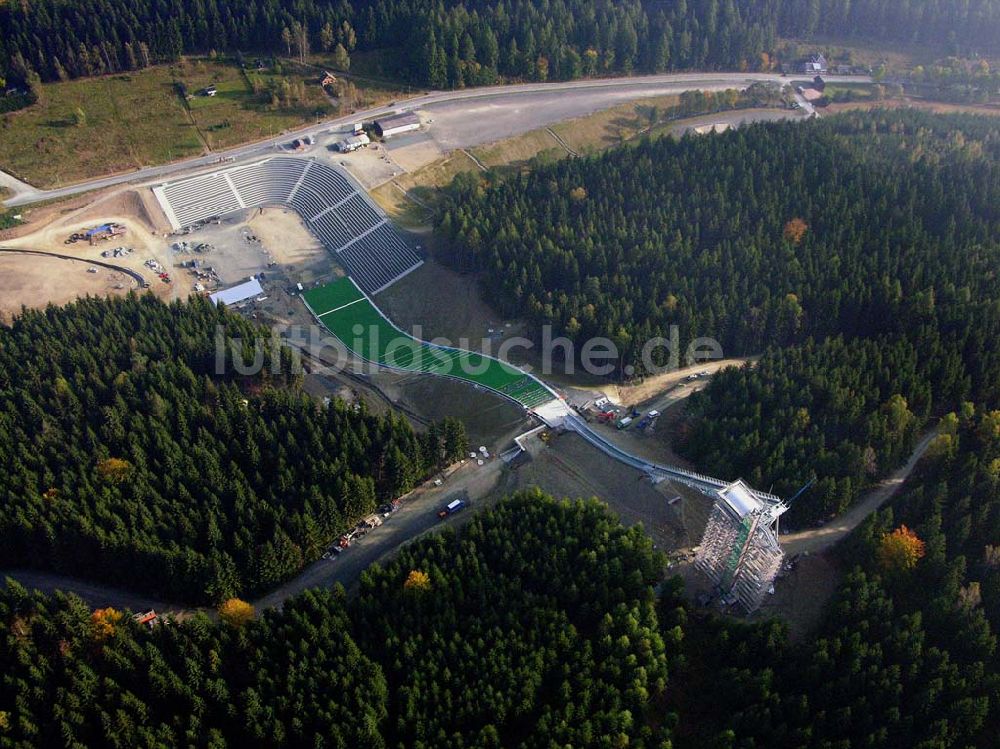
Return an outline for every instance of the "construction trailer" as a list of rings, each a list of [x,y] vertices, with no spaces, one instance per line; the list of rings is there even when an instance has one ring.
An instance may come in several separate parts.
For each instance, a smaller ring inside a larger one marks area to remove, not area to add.
[[[467,506],[464,500],[460,499],[456,499],[445,506],[442,510],[438,512],[438,517],[443,519],[463,509]]]
[[[152,628],[158,621],[158,616],[155,611],[155,610],[151,609],[148,611],[134,614],[133,619],[139,624]]]
[[[715,502],[703,537],[695,559],[695,564],[716,586],[722,595],[723,601],[737,603],[748,612],[756,610],[772,587],[781,566],[783,555],[779,542],[778,519],[789,508],[781,500],[752,491],[741,479],[716,490]]]

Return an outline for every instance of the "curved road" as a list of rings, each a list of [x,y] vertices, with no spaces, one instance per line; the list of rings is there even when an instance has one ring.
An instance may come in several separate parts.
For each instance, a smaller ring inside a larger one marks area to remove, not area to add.
[[[926,452],[934,438],[939,434],[936,428],[923,435],[905,464],[899,468],[869,491],[864,498],[838,517],[819,528],[810,529],[788,534],[780,537],[780,543],[786,554],[808,553],[813,554],[831,547],[844,538],[882,505],[897,493]]]
[[[122,183],[156,181],[169,175],[200,167],[213,167],[224,161],[229,162],[258,158],[293,138],[308,135],[318,136],[331,129],[399,110],[449,111],[462,104],[468,105],[471,130],[489,130],[494,119],[484,106],[505,100],[516,102],[517,106],[507,108],[522,121],[542,110],[548,115],[532,125],[537,128],[565,118],[558,111],[570,98],[566,94],[600,94],[602,103],[591,107],[589,111],[610,107],[627,100],[697,89],[718,90],[729,88],[744,88],[754,82],[769,81],[787,83],[793,80],[775,74],[735,73],[688,73],[474,88],[430,93],[399,100],[392,105],[375,107],[287,132],[266,140],[163,165],[153,166],[48,190],[35,188],[0,172],[0,184],[6,184],[15,194],[4,203],[8,207],[61,198]],[[828,76],[828,82],[866,82],[869,78]],[[445,137],[442,146],[451,147],[451,137]],[[519,132],[532,128],[525,125]]]
[[[37,255],[79,262],[102,267],[125,274],[132,278],[138,285],[141,290],[146,282],[143,276],[137,272],[121,266],[99,260],[84,258],[45,251],[29,249],[9,248],[0,247],[0,253]]]
[[[499,481],[503,462],[497,458],[480,467],[469,461],[452,471],[439,487],[430,480],[410,493],[397,511],[378,528],[371,531],[363,539],[353,541],[351,548],[331,558],[317,560],[307,566],[296,576],[253,602],[257,610],[280,607],[285,600],[307,589],[315,587],[331,587],[338,582],[348,589],[357,582],[362,572],[372,564],[384,559],[401,547],[433,529],[466,521],[473,509],[442,521],[437,516],[437,511],[454,498],[478,498],[487,495]],[[153,609],[162,614],[188,615],[198,611],[215,613],[210,609],[150,598],[135,592],[48,571],[17,569],[0,570],[0,587],[7,576],[27,587],[50,594],[58,590],[76,594],[94,608],[110,606],[135,612]]]
[[[455,471],[441,487],[426,484],[414,492],[409,501],[382,526],[333,560],[320,559],[308,566],[296,577],[254,602],[258,609],[280,606],[288,598],[310,587],[328,587],[338,582],[349,588],[370,564],[383,558],[405,543],[440,524],[435,510],[453,495],[483,496],[499,476],[500,461],[493,461],[481,470],[469,464]],[[927,450],[938,431],[932,430],[924,435],[905,464],[868,493],[863,499],[842,516],[824,527],[782,536],[781,543],[786,554],[823,551],[843,539],[867,517],[895,495]],[[150,599],[135,593],[54,573],[31,570],[0,570],[0,579],[9,576],[25,585],[49,593],[59,590],[76,593],[93,607],[112,606],[138,611],[154,608],[159,612],[193,612],[191,607]]]

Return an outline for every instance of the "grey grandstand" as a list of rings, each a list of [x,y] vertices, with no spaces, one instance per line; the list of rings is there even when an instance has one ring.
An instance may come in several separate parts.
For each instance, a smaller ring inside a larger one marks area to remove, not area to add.
[[[365,292],[375,295],[422,264],[418,255],[347,175],[335,167],[313,160],[280,156],[159,185],[152,189],[174,230],[237,211],[271,205],[292,207]]]

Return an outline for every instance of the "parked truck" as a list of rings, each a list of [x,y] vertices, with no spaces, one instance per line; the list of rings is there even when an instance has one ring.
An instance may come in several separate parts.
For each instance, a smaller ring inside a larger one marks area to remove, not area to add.
[[[636,428],[641,431],[650,427],[660,414],[659,410],[651,410],[637,423]]]
[[[466,503],[462,499],[458,499],[451,502],[438,512],[438,517],[443,519],[453,514],[458,512],[466,507]]]
[[[625,416],[616,423],[617,429],[622,430],[627,429],[633,421],[633,416]]]

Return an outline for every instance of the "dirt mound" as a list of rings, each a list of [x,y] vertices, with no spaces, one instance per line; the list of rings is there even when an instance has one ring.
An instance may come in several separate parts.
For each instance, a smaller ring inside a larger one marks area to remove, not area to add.
[[[108,216],[113,216],[127,218],[139,224],[152,233],[169,233],[170,227],[149,190],[142,188],[119,191],[92,203],[84,210],[74,213],[70,218],[75,222],[96,222],[104,220]]]

